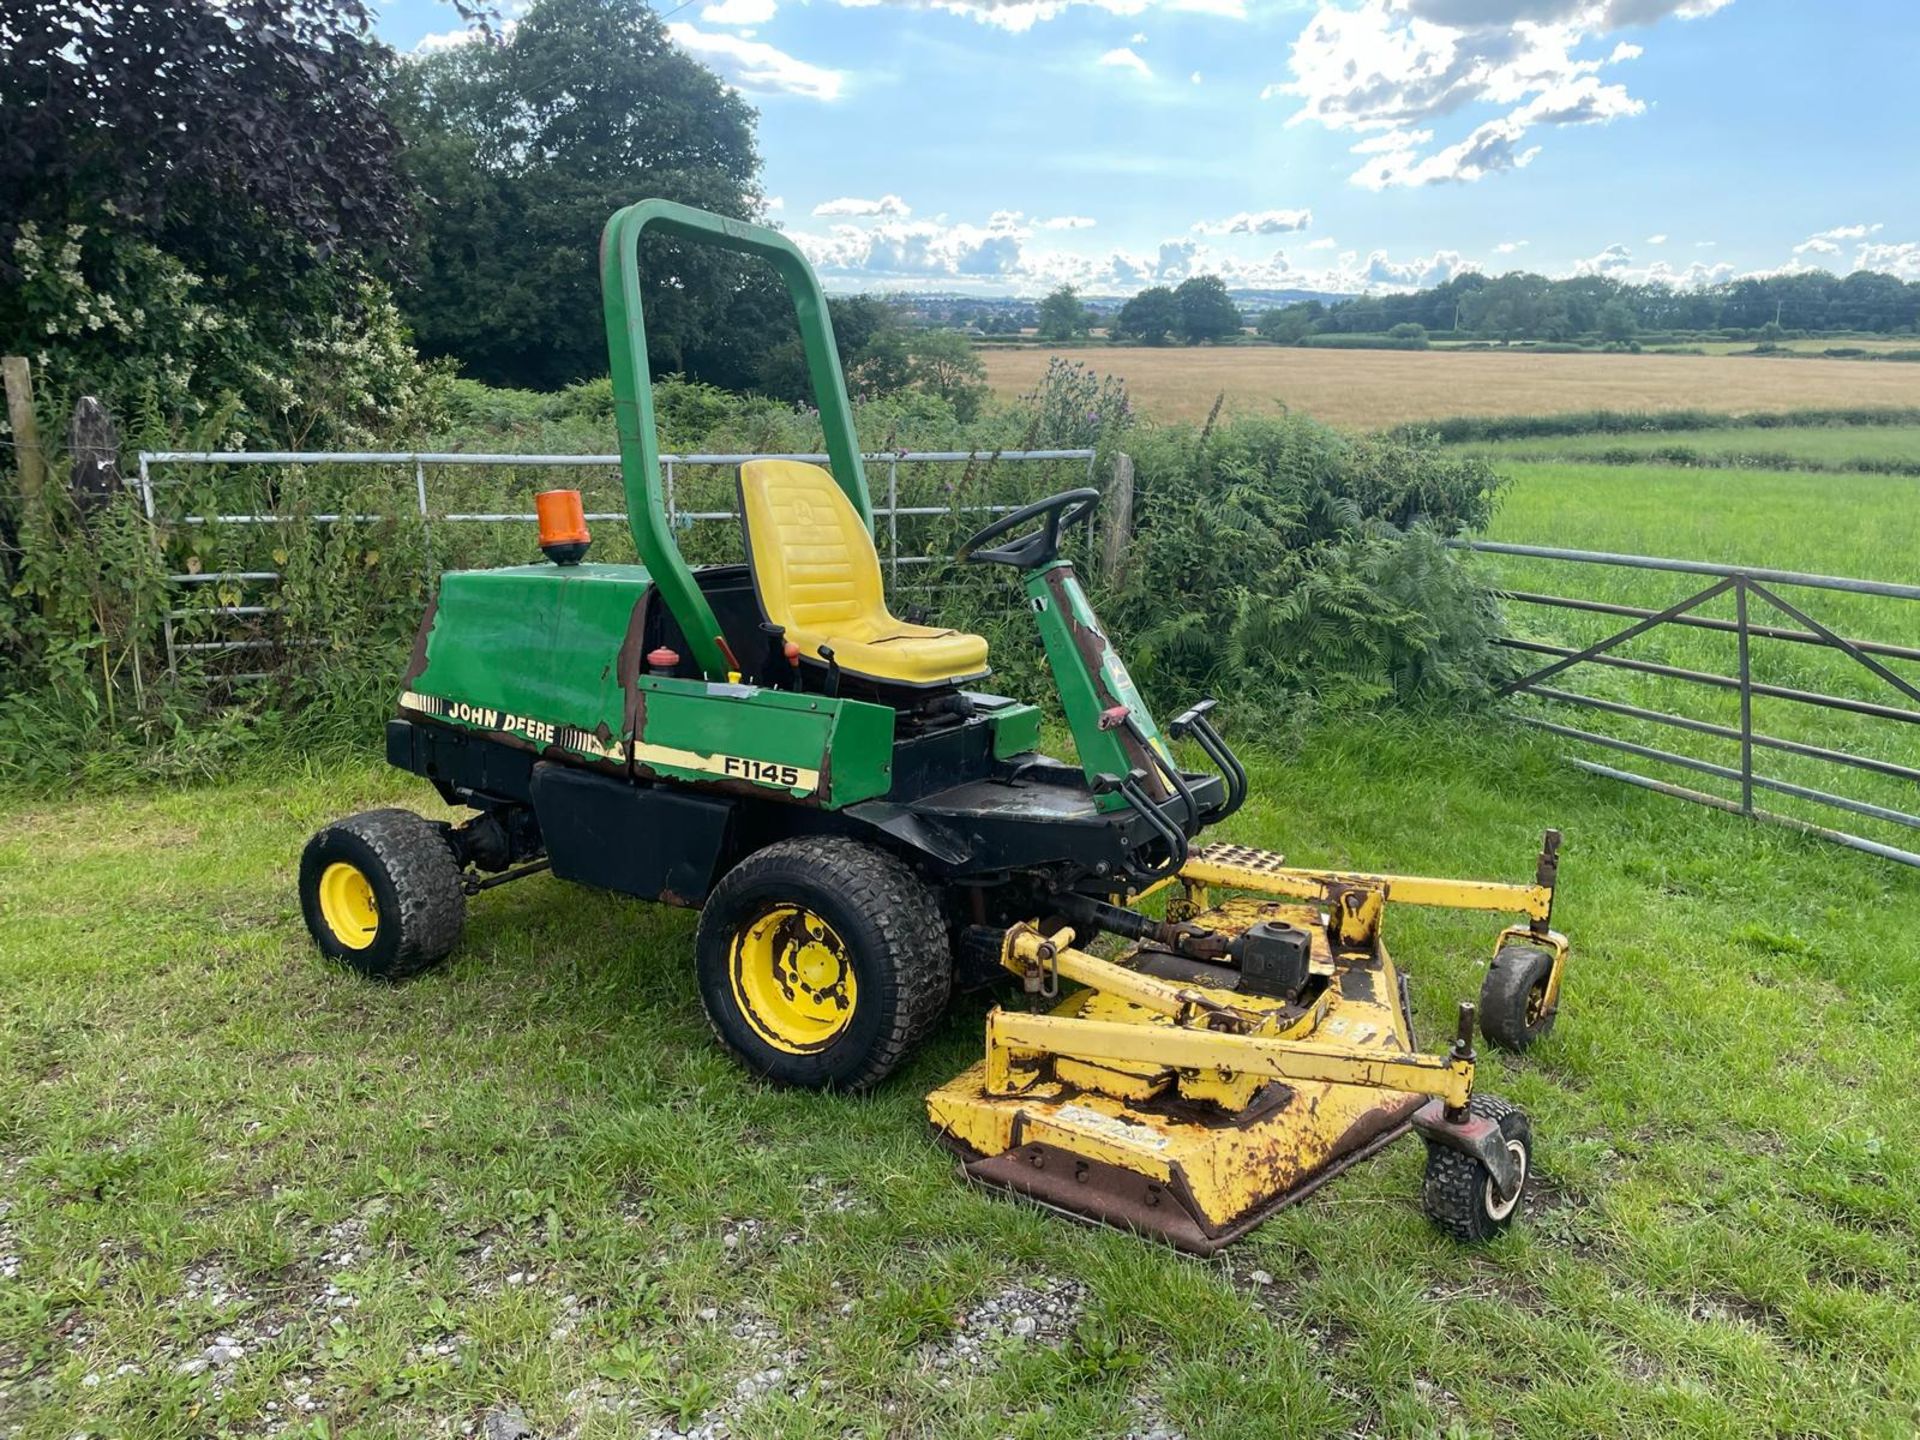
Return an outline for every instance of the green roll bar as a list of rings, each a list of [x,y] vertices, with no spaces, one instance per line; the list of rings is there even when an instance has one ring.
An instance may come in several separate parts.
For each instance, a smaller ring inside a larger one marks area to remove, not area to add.
[[[778,231],[661,199],[649,199],[619,210],[608,221],[601,239],[600,264],[619,445],[630,524],[638,551],[688,642],[695,662],[708,678],[723,679],[730,668],[716,618],[680,552],[666,513],[656,432],[638,266],[638,241],[645,230],[756,256],[773,263],[793,299],[832,474],[870,530],[873,519],[859,448],[825,298],[810,264],[791,240]]]

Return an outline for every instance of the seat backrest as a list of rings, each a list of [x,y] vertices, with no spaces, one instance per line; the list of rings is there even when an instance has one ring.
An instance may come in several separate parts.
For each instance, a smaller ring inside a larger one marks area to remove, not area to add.
[[[880,567],[871,534],[828,471],[814,464],[784,460],[756,460],[740,466],[739,481],[748,551],[763,611],[772,622],[800,630],[814,630],[862,616],[887,615]]]

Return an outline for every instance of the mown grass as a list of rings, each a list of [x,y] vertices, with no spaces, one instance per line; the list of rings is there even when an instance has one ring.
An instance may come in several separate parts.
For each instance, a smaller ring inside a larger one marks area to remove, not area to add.
[[[1227,830],[1310,862],[1524,876],[1543,824],[1567,830],[1560,924],[1577,943],[1560,1027],[1527,1058],[1488,1057],[1482,1082],[1527,1105],[1537,1121],[1540,1178],[1521,1225],[1492,1248],[1461,1250],[1420,1217],[1418,1147],[1396,1146],[1206,1264],[964,1187],[924,1127],[921,1093],[977,1055],[984,998],[967,997],[900,1078],[865,1100],[773,1092],[734,1070],[706,1034],[689,963],[691,917],[536,878],[476,899],[465,946],[443,970],[401,988],[368,985],[322,965],[305,939],[292,887],[305,835],[342,811],[429,799],[423,787],[367,762],[220,785],[0,809],[0,1420],[17,1437],[460,1434],[496,1406],[518,1405],[541,1435],[613,1436],[723,1416],[736,1435],[1116,1436],[1161,1424],[1187,1436],[1909,1435],[1920,1421],[1920,1201],[1918,877],[1895,867],[1579,776],[1523,734],[1489,726],[1377,720],[1319,729],[1291,756],[1252,751],[1256,798]],[[1390,917],[1427,1037],[1477,985],[1493,929],[1485,918],[1411,912]],[[1063,1317],[1026,1340],[981,1328],[979,1305],[1046,1294]],[[244,1353],[184,1374],[224,1334]]]

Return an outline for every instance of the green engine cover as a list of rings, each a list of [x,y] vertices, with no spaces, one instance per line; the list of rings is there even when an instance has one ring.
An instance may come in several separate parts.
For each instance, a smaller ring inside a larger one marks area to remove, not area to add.
[[[891,786],[893,712],[884,706],[732,683],[644,675],[642,627],[652,579],[640,565],[540,565],[444,574],[437,603],[424,622],[400,704],[411,715],[488,734],[490,738],[538,752],[547,758],[837,808],[885,794]]]

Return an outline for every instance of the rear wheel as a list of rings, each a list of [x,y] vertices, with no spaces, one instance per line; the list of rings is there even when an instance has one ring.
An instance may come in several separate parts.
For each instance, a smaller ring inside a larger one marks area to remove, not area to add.
[[[455,946],[463,928],[465,899],[458,866],[441,828],[406,810],[386,809],[354,815],[324,828],[309,841],[300,861],[299,886],[305,922],[319,947],[329,958],[370,977],[393,980],[416,974],[443,959]]]
[[[1491,963],[1481,989],[1479,1012],[1482,1032],[1491,1045],[1517,1054],[1546,1036],[1552,1029],[1557,1011],[1547,1008],[1547,993],[1555,957],[1548,951],[1531,945],[1502,945]]]
[[[1507,1229],[1517,1211],[1531,1173],[1531,1122],[1523,1110],[1495,1096],[1476,1093],[1469,1100],[1471,1114],[1496,1121],[1510,1153],[1518,1167],[1520,1179],[1509,1195],[1500,1193],[1491,1172],[1482,1161],[1463,1152],[1429,1141],[1423,1189],[1423,1207],[1433,1223],[1456,1239],[1473,1244],[1491,1240]]]
[[[951,990],[951,959],[945,922],[934,890],[901,861],[871,846],[833,836],[780,841],[749,856],[721,879],[703,906],[695,942],[702,1001],[718,1036],[749,1069],[778,1083],[811,1088],[865,1088],[887,1076],[938,1018]]]

